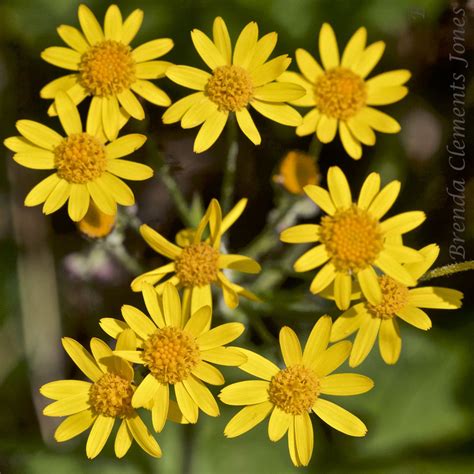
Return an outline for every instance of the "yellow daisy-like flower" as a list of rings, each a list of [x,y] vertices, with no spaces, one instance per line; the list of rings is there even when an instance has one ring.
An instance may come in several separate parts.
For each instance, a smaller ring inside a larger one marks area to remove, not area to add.
[[[235,308],[239,301],[239,295],[257,301],[259,300],[253,293],[234,283],[224,274],[223,270],[228,269],[248,273],[258,273],[261,269],[260,265],[251,258],[235,254],[227,254],[221,253],[221,237],[238,218],[246,207],[247,199],[240,200],[228,214],[222,219],[220,206],[217,200],[213,199],[198,226],[190,244],[188,238],[178,239],[184,246],[177,245],[169,241],[147,225],[140,226],[140,234],[156,252],[174,261],[163,266],[141,275],[134,279],[131,285],[133,291],[141,291],[143,282],[149,283],[156,286],[158,293],[162,291],[164,283],[158,283],[169,274],[174,273],[166,282],[170,282],[174,285],[184,289],[183,298],[186,306],[190,306],[192,313],[203,306],[212,306],[211,285],[217,285],[222,289],[225,302],[231,308]],[[203,236],[206,227],[209,227],[209,239]]]
[[[154,104],[167,107],[171,102],[167,94],[148,80],[162,78],[171,63],[165,61],[155,60],[171,50],[174,42],[167,38],[150,41],[132,50],[129,45],[139,30],[143,20],[143,11],[136,9],[124,22],[119,8],[115,5],[111,5],[106,12],[103,29],[90,9],[84,5],[79,5],[78,16],[82,31],[71,26],[61,25],[57,30],[59,35],[69,47],[49,47],[42,52],[41,57],[46,61],[54,65],[75,72],[52,81],[40,91],[41,98],[54,99],[58,91],[66,91],[77,106],[86,96],[92,96],[90,116],[94,122],[102,127],[109,140],[115,139],[119,130],[119,104],[123,107],[129,115],[139,120],[144,119],[145,115],[143,108],[135,94]],[[53,105],[48,112],[53,115],[57,112]]]
[[[188,66],[171,66],[166,72],[166,76],[179,85],[198,91],[178,101],[169,108],[163,116],[164,123],[174,123],[180,121],[183,128],[191,128],[201,125],[194,144],[194,152],[201,153],[211,147],[220,135],[230,115],[234,113],[241,131],[256,145],[261,144],[261,138],[248,109],[249,105],[264,116],[279,123],[290,126],[298,126],[302,120],[300,114],[285,102],[302,97],[305,93],[304,88],[292,83],[274,82],[289,66],[291,60],[286,54],[267,61],[274,49],[277,41],[277,35],[274,31],[258,39],[258,25],[254,22],[249,23],[241,32],[232,54],[232,46],[226,24],[222,18],[218,17],[214,20],[212,40],[197,28],[191,32],[192,40],[197,51],[207,66],[211,69],[211,73]]]
[[[297,128],[296,133],[301,136],[315,133],[322,143],[328,143],[334,140],[338,129],[341,141],[348,154],[355,159],[362,158],[362,144],[374,146],[376,138],[374,131],[386,133],[397,133],[401,130],[399,123],[388,115],[372,107],[378,105],[385,105],[400,101],[409,91],[404,85],[409,79],[411,75],[408,70],[400,69],[380,74],[370,79],[365,79],[378,63],[385,49],[385,43],[381,41],[376,42],[365,48],[367,33],[364,27],[359,28],[349,41],[340,59],[336,37],[330,25],[325,23],[320,30],[319,45],[322,68],[309,52],[303,49],[296,50],[296,60],[301,73],[285,72],[278,80],[293,82],[305,88],[306,96],[290,103],[300,106],[314,108],[304,116],[302,124]]]
[[[318,184],[320,180],[320,175],[313,156],[298,150],[292,150],[284,156],[279,165],[279,173],[272,178],[274,182],[280,184],[289,192],[293,194],[300,195],[304,194],[304,186],[312,184]]]
[[[418,285],[405,285],[386,275],[378,277],[382,292],[382,300],[377,306],[365,301],[357,303],[339,317],[334,323],[331,334],[331,341],[337,341],[345,338],[357,331],[349,362],[352,367],[356,367],[365,360],[372,348],[378,335],[380,353],[384,361],[388,364],[394,364],[399,360],[402,344],[397,318],[401,319],[415,327],[424,330],[430,329],[432,325],[430,318],[421,308],[429,308],[453,310],[461,307],[463,295],[461,291],[439,287],[424,287],[410,288]],[[432,244],[421,249],[420,254],[425,258],[421,262],[405,264],[404,267],[416,282],[433,264],[439,253],[439,246]]]
[[[115,215],[117,210],[117,203],[125,206],[133,205],[135,201],[132,190],[120,178],[135,180],[144,180],[153,176],[153,170],[146,165],[121,159],[141,147],[146,140],[146,136],[139,134],[128,134],[107,144],[104,136],[94,125],[93,115],[90,110],[85,131],[83,129],[79,113],[71,98],[65,92],[59,91],[56,96],[55,102],[61,124],[66,134],[66,138],[41,123],[22,119],[15,124],[22,137],[8,137],[4,142],[5,146],[15,152],[14,160],[21,165],[33,169],[56,171],[36,185],[25,198],[24,206],[35,206],[43,203],[43,213],[50,214],[58,210],[68,201],[68,214],[73,221],[80,221],[87,213],[91,199],[104,214]]]
[[[197,423],[199,409],[213,417],[220,415],[216,400],[203,382],[219,386],[225,382],[221,372],[210,363],[225,365],[239,365],[247,360],[237,349],[229,349],[224,346],[237,339],[245,329],[242,323],[227,323],[210,329],[212,312],[209,306],[202,307],[188,318],[186,310],[181,303],[178,291],[171,283],[165,285],[161,300],[151,285],[144,284],[145,300],[151,319],[134,307],[126,305],[122,306],[122,314],[126,323],[136,334],[139,339],[138,350],[116,350],[115,354],[134,363],[143,364],[148,372],[133,395],[131,402],[133,407],[147,406],[152,401],[152,418],[154,429],[159,432],[163,427],[168,414],[170,386],[173,386],[178,405],[186,420],[191,423]],[[115,321],[106,319],[100,323],[109,333],[114,334],[114,326],[120,328]]]
[[[46,406],[43,412],[46,416],[67,417],[58,427],[55,432],[56,441],[63,442],[79,435],[91,427],[86,446],[87,458],[95,458],[102,450],[110,435],[116,420],[121,421],[115,440],[115,453],[118,458],[123,457],[129,449],[134,439],[141,448],[151,456],[161,457],[161,449],[131,404],[132,397],[136,388],[133,382],[134,370],[128,362],[114,355],[111,349],[101,339],[93,338],[90,343],[92,355],[78,342],[70,338],[63,338],[62,343],[65,350],[78,367],[92,382],[77,380],[61,380],[48,383],[40,388],[41,395],[56,401]],[[135,334],[129,329],[121,334],[117,341],[117,349],[124,350],[135,348]],[[169,416],[180,422],[181,415],[175,405]]]
[[[271,441],[279,441],[288,431],[288,446],[291,459],[296,466],[307,466],[311,458],[313,449],[313,430],[310,414],[311,410],[322,420],[337,430],[348,435],[360,437],[365,436],[367,429],[363,422],[351,413],[331,402],[320,397],[322,395],[335,395],[344,396],[361,394],[370,390],[373,386],[373,380],[360,374],[347,373],[330,375],[348,358],[352,344],[346,340],[327,348],[331,329],[331,318],[325,315],[315,324],[303,352],[297,336],[289,327],[284,327],[280,332],[280,346],[286,368],[281,369],[272,362],[251,351],[240,349],[247,357],[249,361],[238,367],[244,371],[262,379],[245,381],[229,385],[222,390],[219,397],[226,404],[239,406],[247,405],[234,416],[226,426],[224,433],[227,437],[232,438],[247,432],[269,416],[268,434]]]
[[[394,203],[400,191],[400,182],[394,180],[380,190],[380,175],[372,172],[366,179],[361,189],[357,203],[353,202],[350,187],[344,174],[339,167],[330,167],[327,177],[329,192],[322,187],[309,185],[304,189],[309,198],[329,215],[322,217],[319,225],[311,224],[298,225],[284,230],[280,237],[283,242],[294,243],[320,242],[317,246],[303,254],[294,264],[295,271],[304,272],[324,265],[312,281],[310,291],[315,294],[320,293],[334,281],[334,295],[338,308],[345,309],[349,307],[352,290],[352,277],[356,276],[363,294],[370,303],[376,305],[382,302],[382,291],[374,266],[403,285],[415,285],[416,281],[401,264],[422,261],[422,257],[416,250],[394,241],[391,237],[403,234],[419,226],[425,219],[425,214],[420,211],[405,212],[381,221]]]

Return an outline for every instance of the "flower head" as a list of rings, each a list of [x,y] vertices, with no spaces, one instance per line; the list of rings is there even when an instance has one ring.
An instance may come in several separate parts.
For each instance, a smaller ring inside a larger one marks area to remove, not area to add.
[[[271,441],[279,441],[288,431],[288,442],[291,459],[296,466],[307,466],[312,456],[313,444],[313,430],[310,415],[311,411],[332,427],[350,436],[365,436],[367,429],[361,420],[341,407],[321,397],[321,395],[356,395],[369,391],[374,385],[370,378],[356,374],[330,374],[335,370],[348,358],[352,344],[346,340],[327,348],[331,327],[331,318],[325,315],[314,325],[303,352],[297,336],[289,327],[284,327],[280,332],[280,347],[286,367],[281,369],[272,362],[251,351],[240,349],[248,358],[247,362],[239,366],[240,369],[261,379],[245,381],[229,385],[222,390],[219,397],[224,403],[231,405],[246,406],[234,416],[226,426],[224,433],[229,438],[238,436],[250,430],[269,416],[268,434]]]
[[[87,458],[94,458],[101,452],[110,435],[116,420],[119,420],[120,424],[115,441],[115,453],[118,458],[123,457],[129,449],[134,439],[145,452],[154,457],[161,457],[161,449],[131,404],[132,398],[136,388],[134,384],[134,370],[128,362],[114,355],[111,349],[101,339],[93,338],[90,343],[92,355],[78,342],[70,338],[63,338],[62,343],[65,350],[78,367],[91,381],[71,380],[61,380],[48,383],[39,388],[42,395],[55,401],[47,406],[42,413],[47,416],[68,416],[55,431],[55,439],[59,442],[64,442],[91,428],[86,447]],[[133,332],[129,329],[122,332],[118,338],[116,348],[123,350],[135,349],[135,337]],[[180,418],[179,410],[175,407],[170,417]]]
[[[92,239],[98,239],[103,238],[110,234],[113,230],[116,222],[116,215],[108,215],[103,213],[92,201],[86,214],[77,224],[77,226],[81,233]]]
[[[313,108],[304,116],[302,124],[298,126],[296,133],[301,136],[315,133],[322,144],[333,141],[338,129],[342,144],[349,155],[356,160],[362,157],[362,144],[374,145],[376,140],[374,130],[385,133],[396,133],[400,131],[400,125],[394,119],[372,107],[376,105],[385,105],[400,101],[409,91],[404,85],[410,79],[410,72],[406,70],[396,70],[380,74],[370,79],[365,79],[380,60],[385,48],[384,42],[378,41],[365,48],[367,33],[364,27],[359,28],[349,41],[340,59],[336,38],[333,29],[326,22],[321,29],[319,37],[319,50],[323,67],[320,66],[310,53],[303,49],[296,50],[296,60],[301,73],[284,72],[278,79],[287,82],[293,82],[305,88],[307,95],[290,103],[295,105]]]
[[[311,224],[298,225],[284,230],[281,235],[281,241],[292,243],[302,243],[319,242],[317,246],[303,254],[294,264],[295,271],[304,272],[324,265],[312,281],[310,291],[315,294],[322,292],[334,281],[334,294],[337,305],[341,310],[349,307],[352,290],[352,277],[356,276],[361,289],[368,301],[376,306],[382,302],[382,293],[375,266],[401,284],[414,285],[415,280],[401,263],[419,262],[424,259],[417,251],[398,242],[393,241],[391,237],[404,234],[420,225],[425,219],[425,214],[420,211],[406,212],[382,221],[383,217],[394,203],[400,190],[400,183],[394,180],[380,190],[380,175],[372,172],[364,182],[357,202],[353,202],[350,188],[346,178],[341,169],[337,167],[330,167],[327,177],[329,192],[318,186],[305,186],[305,192],[327,215],[322,217],[319,225]]]
[[[245,208],[247,200],[243,199],[222,219],[220,206],[217,200],[213,199],[197,228],[192,234],[192,238],[183,234],[178,238],[178,245],[174,244],[146,225],[142,225],[140,229],[141,234],[146,241],[155,251],[172,260],[172,262],[139,276],[132,282],[131,286],[134,291],[140,291],[144,281],[156,286],[157,290],[161,293],[164,283],[158,283],[170,273],[174,274],[166,281],[184,289],[184,300],[190,302],[192,312],[204,305],[212,306],[211,286],[216,285],[222,288],[224,299],[229,307],[234,308],[238,305],[239,295],[255,300],[259,300],[256,296],[242,287],[230,281],[223,272],[224,268],[249,273],[257,273],[261,270],[260,265],[251,258],[239,255],[221,253],[221,238],[224,233],[237,219]],[[209,226],[209,238],[204,238],[204,231]]]
[[[86,96],[92,96],[91,109],[91,119],[95,125],[101,127],[109,140],[115,139],[119,130],[119,104],[131,116],[139,120],[145,117],[144,109],[135,95],[136,94],[156,105],[167,106],[171,103],[169,97],[149,80],[163,77],[170,63],[156,59],[171,51],[174,42],[167,38],[150,41],[134,49],[129,45],[139,30],[143,19],[143,11],[136,9],[124,22],[119,8],[115,5],[111,5],[106,12],[103,30],[89,7],[80,4],[78,12],[82,32],[72,26],[62,25],[58,28],[58,34],[69,47],[49,47],[40,54],[44,60],[54,65],[74,72],[53,81],[45,86],[40,92],[41,98],[54,99],[58,91],[66,91],[77,106]],[[48,112],[53,115],[57,112],[53,104]]]
[[[424,259],[420,262],[404,264],[404,268],[415,281],[415,285],[405,285],[386,275],[378,276],[383,298],[380,303],[376,305],[370,303],[357,290],[352,298],[363,301],[358,302],[340,316],[334,323],[331,334],[331,341],[337,341],[345,338],[357,331],[349,362],[352,367],[356,367],[363,362],[371,350],[378,335],[380,353],[384,361],[388,364],[395,364],[399,359],[402,343],[398,321],[400,319],[417,328],[427,330],[431,328],[431,320],[422,308],[429,308],[453,310],[461,307],[461,301],[464,295],[459,291],[441,287],[418,287],[416,281],[420,279],[433,264],[439,253],[439,246],[432,244],[421,249],[420,253]]]
[[[181,121],[182,128],[190,128],[201,126],[194,144],[194,152],[201,153],[211,147],[220,135],[230,115],[234,114],[243,133],[256,145],[261,144],[261,137],[248,110],[250,106],[269,119],[290,126],[298,126],[301,122],[301,117],[298,112],[284,102],[297,99],[306,93],[302,87],[292,83],[275,82],[276,78],[286,70],[292,60],[283,54],[267,62],[276,44],[277,33],[269,33],[258,40],[258,25],[254,22],[249,23],[240,34],[233,51],[227,27],[222,18],[218,17],[214,20],[212,40],[198,29],[192,30],[191,37],[197,51],[207,66],[211,69],[211,73],[188,66],[171,66],[166,73],[167,77],[185,87],[198,91],[176,102],[164,113],[163,120],[166,124]]]
[[[151,285],[144,283],[144,297],[150,318],[134,307],[126,305],[122,307],[122,314],[126,323],[136,334],[138,341],[136,350],[116,350],[115,354],[129,361],[144,365],[148,373],[136,390],[131,401],[133,407],[147,406],[152,401],[152,415],[153,425],[156,431],[161,431],[168,414],[170,386],[173,386],[178,405],[186,420],[191,423],[197,423],[199,409],[211,416],[219,416],[219,408],[213,396],[204,383],[219,385],[224,383],[223,375],[212,363],[224,365],[238,365],[246,361],[245,357],[235,349],[228,348],[224,346],[240,336],[244,330],[242,323],[228,323],[210,329],[212,312],[209,306],[202,307],[187,318],[185,304],[181,302],[177,289],[170,283],[165,285],[161,298]],[[120,333],[126,327],[118,321],[110,318],[106,318],[100,322],[103,329],[113,336]]]
[[[304,152],[298,150],[294,150],[287,153],[280,162],[279,167],[278,174],[273,176],[273,181],[280,184],[289,192],[293,194],[300,195],[304,194],[304,186],[311,184],[318,184],[320,177],[314,157]]]
[[[55,102],[60,121],[66,133],[66,137],[39,123],[28,120],[19,120],[16,125],[22,137],[9,137],[4,142],[5,146],[15,152],[14,160],[21,165],[33,169],[56,171],[35,186],[25,198],[25,206],[34,206],[44,203],[43,210],[44,214],[50,214],[58,210],[68,201],[68,210],[70,218],[74,221],[80,221],[87,213],[91,199],[101,212],[112,216],[116,214],[117,204],[129,206],[135,203],[133,192],[120,178],[135,180],[145,180],[153,175],[153,170],[146,165],[120,159],[141,147],[146,140],[145,135],[135,134],[125,135],[107,144],[105,137],[93,124],[90,110],[85,131],[82,126],[80,115],[71,98],[65,92],[59,91],[56,96]]]

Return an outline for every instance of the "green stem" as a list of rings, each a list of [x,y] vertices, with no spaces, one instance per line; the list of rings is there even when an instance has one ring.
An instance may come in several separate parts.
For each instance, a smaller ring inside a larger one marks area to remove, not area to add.
[[[220,202],[223,213],[227,213],[230,209],[233,201],[236,175],[237,158],[239,149],[238,144],[238,133],[236,120],[234,115],[230,115],[227,125],[227,129],[228,151],[224,168],[224,173],[221,191],[221,197]]]
[[[190,213],[189,207],[183,194],[178,186],[176,181],[170,172],[170,166],[163,162],[163,163],[159,170],[161,178],[171,196],[179,214],[181,219],[186,226],[192,227],[193,225],[192,219]]]
[[[319,159],[320,152],[322,147],[322,143],[318,140],[316,134],[313,134],[313,136],[308,149],[308,154],[312,156],[315,159],[315,163],[317,163]]]
[[[427,281],[436,278],[440,277],[447,276],[457,273],[472,270],[474,270],[474,260],[469,260],[471,261],[467,261],[459,263],[451,264],[433,269],[421,277],[420,281]]]

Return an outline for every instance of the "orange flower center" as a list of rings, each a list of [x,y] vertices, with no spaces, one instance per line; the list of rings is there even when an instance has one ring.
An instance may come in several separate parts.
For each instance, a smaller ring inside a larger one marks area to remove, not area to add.
[[[378,220],[374,219],[364,210],[354,205],[346,210],[337,211],[333,216],[324,216],[321,220],[321,241],[325,246],[337,271],[348,272],[356,272],[365,268],[373,264],[383,247],[383,239]]]
[[[208,81],[205,88],[205,93],[211,101],[215,103],[220,111],[224,111],[233,112],[238,111],[247,106],[253,95],[253,85],[250,74],[243,67],[232,65],[226,65],[215,68],[211,77]]]
[[[201,359],[199,349],[194,337],[178,328],[172,327],[167,327],[159,329],[146,340],[143,345],[142,359],[152,374],[159,382],[164,383],[176,384],[186,379]]]
[[[279,371],[271,380],[268,392],[270,402],[285,412],[294,415],[300,415],[309,412],[314,404],[319,394],[319,381],[315,372],[302,365],[295,365]]]
[[[91,386],[89,394],[89,402],[94,413],[97,414],[110,417],[118,417],[122,418],[128,416],[132,413],[133,409],[131,404],[131,400],[134,392],[131,382],[114,373],[105,373],[102,377]]]
[[[208,244],[202,241],[201,243],[189,245],[183,249],[180,255],[175,262],[176,273],[182,285],[186,287],[201,287],[211,283],[217,281],[218,269],[219,252]]]
[[[342,67],[336,67],[325,72],[324,74],[317,78],[314,89],[314,95],[317,107],[322,113],[330,117],[342,120],[346,120],[357,114],[365,105],[367,97],[366,86],[364,81],[361,77],[350,70]]]
[[[408,287],[398,282],[389,276],[384,275],[379,277],[379,281],[382,293],[382,301],[377,305],[367,304],[369,310],[372,315],[381,319],[387,319],[395,317],[397,312],[404,308],[407,304],[409,292]]]
[[[66,138],[54,149],[55,161],[58,176],[71,183],[82,184],[92,181],[98,178],[106,171],[107,163],[105,147],[97,138],[86,133],[73,134]]]
[[[130,46],[124,44],[113,40],[105,40],[90,47],[82,56],[79,66],[79,81],[84,88],[93,96],[108,97],[118,94],[124,90],[129,88],[131,84],[136,81],[135,70],[135,62],[132,56]]]

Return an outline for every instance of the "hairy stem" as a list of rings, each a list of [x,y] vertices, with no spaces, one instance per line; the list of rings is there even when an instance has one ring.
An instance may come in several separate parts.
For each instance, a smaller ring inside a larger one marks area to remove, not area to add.
[[[474,270],[474,260],[469,260],[471,261],[467,261],[459,263],[451,264],[433,269],[421,277],[420,281],[427,281],[436,278],[440,277],[447,276],[457,273],[472,270]]]

